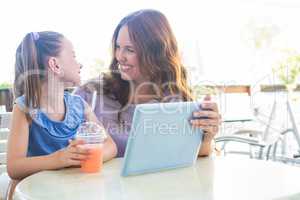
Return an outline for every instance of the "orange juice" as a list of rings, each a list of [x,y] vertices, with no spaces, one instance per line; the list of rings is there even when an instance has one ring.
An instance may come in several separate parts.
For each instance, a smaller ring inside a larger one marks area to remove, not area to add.
[[[83,172],[92,173],[101,171],[103,162],[103,155],[102,148],[102,144],[85,144],[84,147],[89,149],[90,155],[89,153],[89,158],[86,160],[81,162],[81,171]]]

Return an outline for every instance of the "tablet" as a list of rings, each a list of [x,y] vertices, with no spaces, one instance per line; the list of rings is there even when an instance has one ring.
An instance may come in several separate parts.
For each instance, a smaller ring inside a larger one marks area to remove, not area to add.
[[[177,168],[190,166],[194,164],[196,160],[203,136],[203,131],[199,128],[195,128],[191,126],[190,121],[192,118],[192,112],[200,109],[199,102],[177,102],[175,103],[165,103],[143,104],[137,105],[134,113],[132,125],[129,135],[128,142],[126,148],[121,176],[135,175]]]

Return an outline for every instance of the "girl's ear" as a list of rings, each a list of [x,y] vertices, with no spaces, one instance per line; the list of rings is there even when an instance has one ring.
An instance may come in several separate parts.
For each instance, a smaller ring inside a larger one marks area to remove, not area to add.
[[[59,75],[61,72],[61,70],[59,66],[56,58],[54,57],[50,57],[48,61],[48,65],[51,71],[54,72],[54,73]]]

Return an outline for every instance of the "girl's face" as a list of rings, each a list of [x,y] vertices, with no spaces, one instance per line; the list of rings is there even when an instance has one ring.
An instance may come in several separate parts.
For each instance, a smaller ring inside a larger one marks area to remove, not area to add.
[[[63,37],[62,42],[61,51],[58,57],[57,58],[57,65],[60,69],[60,76],[63,82],[67,84],[75,85],[79,85],[80,83],[80,72],[81,66],[76,60],[76,58],[72,43],[67,39]]]
[[[131,41],[129,35],[128,28],[127,26],[123,26],[120,30],[116,41],[115,53],[115,57],[117,60],[119,64],[119,70],[121,74],[121,78],[124,80],[131,80],[137,83],[140,83],[145,81],[145,79],[142,75],[141,73],[139,64],[136,51]]]

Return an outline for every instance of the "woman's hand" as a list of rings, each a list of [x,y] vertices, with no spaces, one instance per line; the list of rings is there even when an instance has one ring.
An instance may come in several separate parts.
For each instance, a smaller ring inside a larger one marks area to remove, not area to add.
[[[82,163],[81,162],[87,159],[89,155],[89,153],[88,149],[84,148],[83,147],[84,141],[82,140],[70,140],[69,143],[68,147],[65,148],[57,151],[54,153],[53,154],[54,159],[58,166],[58,168],[60,168],[72,166],[78,166]]]
[[[221,115],[219,114],[218,107],[216,103],[212,102],[210,96],[206,96],[201,104],[201,108],[197,111],[192,114],[194,118],[191,122],[191,124],[195,127],[201,128],[204,132],[204,134],[203,143],[210,144],[215,135],[218,133],[220,124],[221,122]]]
[[[217,104],[211,101],[211,97],[210,96],[206,96],[201,104],[201,108],[197,111],[192,114],[194,118],[191,122],[194,127],[196,127],[201,128],[204,132],[204,141],[211,141],[218,132],[221,121],[221,116],[219,113]]]

